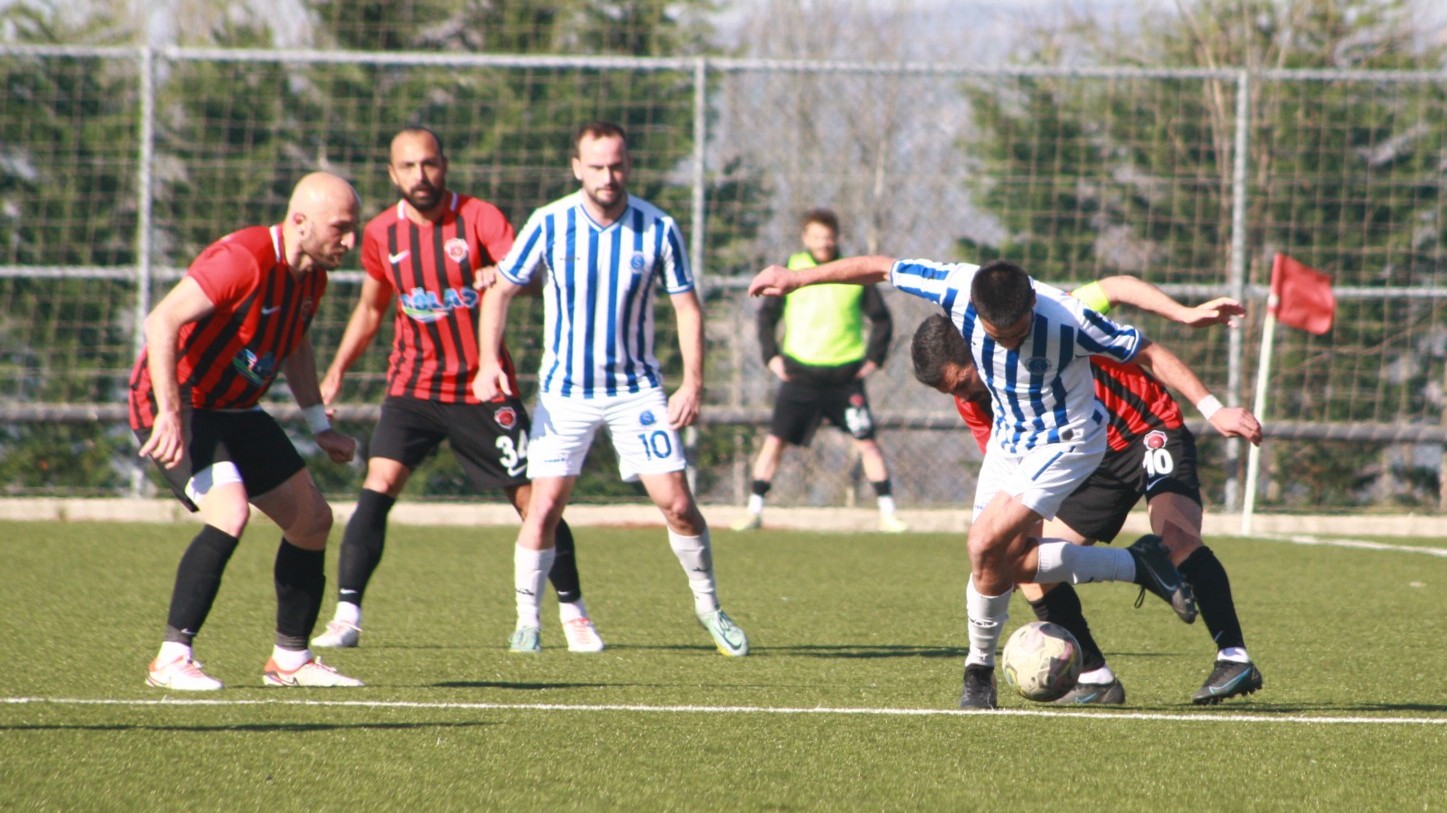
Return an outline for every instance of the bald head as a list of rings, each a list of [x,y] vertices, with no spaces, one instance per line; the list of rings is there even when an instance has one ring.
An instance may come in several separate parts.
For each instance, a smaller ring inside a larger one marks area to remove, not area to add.
[[[288,259],[296,270],[305,270],[313,264],[329,270],[339,267],[347,252],[355,245],[360,213],[360,198],[351,184],[337,175],[327,172],[314,172],[305,176],[296,184],[289,202],[286,219]]]

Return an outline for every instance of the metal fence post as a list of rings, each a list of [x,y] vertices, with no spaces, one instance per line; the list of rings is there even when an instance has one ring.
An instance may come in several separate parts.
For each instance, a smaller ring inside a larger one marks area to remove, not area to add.
[[[151,307],[152,232],[155,93],[154,49],[149,44],[139,49],[140,114],[137,186],[138,208],[136,243],[136,292],[135,315],[132,341],[134,356],[138,358],[144,345],[144,321]],[[146,483],[144,461],[133,457],[128,496],[135,498],[141,497]]]
[[[1250,74],[1244,69],[1238,73],[1233,167],[1231,232],[1229,274],[1231,296],[1242,302],[1246,302],[1248,173],[1249,166]],[[1227,401],[1232,407],[1242,404],[1244,341],[1240,329],[1228,333],[1228,382]],[[1229,439],[1226,446],[1227,459],[1224,504],[1229,511],[1239,510],[1241,503],[1239,472],[1241,440]]]

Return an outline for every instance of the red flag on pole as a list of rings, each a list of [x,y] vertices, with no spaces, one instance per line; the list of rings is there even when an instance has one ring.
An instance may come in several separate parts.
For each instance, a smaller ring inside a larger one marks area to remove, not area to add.
[[[1330,276],[1309,267],[1282,253],[1277,253],[1274,258],[1271,281],[1270,312],[1280,323],[1318,335],[1326,334],[1332,327],[1336,303],[1331,288],[1332,280]]]

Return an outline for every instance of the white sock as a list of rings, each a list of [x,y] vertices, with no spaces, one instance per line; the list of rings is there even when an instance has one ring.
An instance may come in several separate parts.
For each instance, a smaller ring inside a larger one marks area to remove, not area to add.
[[[271,659],[281,670],[289,672],[294,671],[313,658],[309,649],[297,650],[289,650],[274,646]]]
[[[1045,539],[1039,543],[1036,582],[1042,584],[1065,582],[1076,584],[1104,581],[1133,581],[1136,575],[1135,563],[1128,550],[1113,548],[1082,546],[1056,539]]]
[[[559,616],[561,621],[565,623],[582,618],[587,618],[588,616],[583,600],[581,598],[575,602],[559,602]]]
[[[748,499],[746,507],[748,513],[755,515],[762,514],[764,507],[764,497],[761,495],[751,494]]]
[[[670,545],[687,576],[693,594],[696,614],[715,612],[719,609],[714,576],[709,533],[706,527],[699,536],[687,537],[678,534],[670,529],[668,535]]]
[[[533,550],[522,546],[515,546],[514,566],[515,592],[518,627],[540,627],[540,599],[547,574],[551,567],[556,554],[556,549]]]
[[[336,607],[333,620],[343,622],[352,626],[360,628],[361,624],[361,613],[360,606],[356,603],[345,601],[339,601]]]
[[[1244,647],[1228,647],[1219,651],[1217,657],[1218,660],[1228,661],[1238,663],[1251,663],[1250,658]]]
[[[1094,670],[1081,673],[1078,679],[1078,683],[1090,685],[1107,685],[1115,681],[1115,676],[1110,668],[1106,665]]]
[[[178,642],[166,641],[162,643],[155,662],[161,665],[172,663],[178,660],[194,658],[192,646]]]
[[[892,496],[878,496],[877,501],[879,512],[884,516],[893,516],[896,511],[896,505]]]
[[[987,596],[978,592],[972,575],[967,585],[967,609],[970,650],[966,660],[967,665],[993,666],[1000,636],[1005,622],[1008,618],[1008,609],[1013,587],[998,596]]]

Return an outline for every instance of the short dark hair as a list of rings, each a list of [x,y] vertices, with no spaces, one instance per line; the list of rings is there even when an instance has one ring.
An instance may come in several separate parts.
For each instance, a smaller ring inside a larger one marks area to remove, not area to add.
[[[582,140],[586,137],[597,139],[614,137],[622,139],[626,151],[628,144],[628,138],[626,132],[622,126],[612,122],[601,120],[595,120],[580,125],[574,133],[572,153],[574,158],[580,157],[579,146]]]
[[[430,136],[434,141],[437,147],[439,157],[445,157],[445,150],[442,139],[435,131],[428,127],[418,124],[412,124],[404,127],[394,135],[392,140],[395,141],[398,136],[405,134],[424,134]]]
[[[973,278],[970,295],[971,301],[980,317],[993,325],[1002,326],[1015,324],[1034,308],[1035,296],[1030,277],[1020,266],[1006,260],[993,260],[979,268]]]
[[[935,314],[922,321],[915,331],[910,348],[914,375],[917,380],[929,387],[938,388],[943,380],[945,366],[949,364],[964,366],[972,363],[972,356],[961,332],[946,314]]]
[[[811,224],[817,223],[828,228],[837,235],[840,229],[838,216],[831,209],[819,207],[806,211],[801,219],[801,229],[806,228]]]

